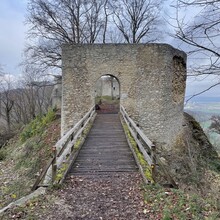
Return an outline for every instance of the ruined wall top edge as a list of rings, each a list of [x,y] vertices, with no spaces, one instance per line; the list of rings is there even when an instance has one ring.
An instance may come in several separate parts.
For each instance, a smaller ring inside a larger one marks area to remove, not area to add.
[[[187,56],[185,52],[175,48],[172,46],[168,44],[163,43],[159,43],[135,44],[128,44],[124,43],[120,44],[111,43],[103,44],[73,44],[67,43],[69,44],[64,44],[62,45],[62,49],[63,53],[65,51],[77,49],[79,50],[80,49],[84,50],[87,49],[100,49],[117,48],[128,48],[132,49],[145,48],[151,48],[154,50],[159,50],[157,51],[164,50],[169,51],[174,54],[176,54],[180,56],[185,60],[187,59]]]

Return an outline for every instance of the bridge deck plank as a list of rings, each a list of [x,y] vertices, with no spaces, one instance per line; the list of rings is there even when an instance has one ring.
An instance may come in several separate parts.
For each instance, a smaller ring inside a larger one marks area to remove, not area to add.
[[[134,159],[127,142],[120,120],[118,114],[98,114],[95,120],[92,128],[77,158],[70,171],[70,175],[90,175],[100,176],[113,173],[120,172],[137,172],[138,169]]]

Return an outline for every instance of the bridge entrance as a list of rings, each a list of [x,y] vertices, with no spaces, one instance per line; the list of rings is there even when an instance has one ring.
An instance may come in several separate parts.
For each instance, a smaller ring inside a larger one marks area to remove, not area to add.
[[[115,76],[111,75],[102,75],[97,81],[95,85],[95,102],[96,112],[100,114],[116,114],[119,112],[120,108],[120,86],[119,81]]]

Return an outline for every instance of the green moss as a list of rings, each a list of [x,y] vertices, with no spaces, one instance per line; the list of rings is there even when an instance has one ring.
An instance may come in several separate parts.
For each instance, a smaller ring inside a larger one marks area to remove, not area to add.
[[[124,123],[122,124],[125,132],[126,133],[130,143],[131,143],[132,146],[137,157],[139,162],[143,169],[145,175],[147,179],[153,183],[154,181],[152,175],[151,167],[144,158],[143,154],[140,152],[133,137],[132,136],[127,125]]]
[[[78,150],[82,141],[83,138],[82,137],[78,139],[74,145],[74,149]]]
[[[68,167],[69,166],[65,163],[63,163],[59,169],[58,168],[55,180],[55,183],[59,183],[62,178],[63,178],[64,174]]]
[[[148,166],[147,169],[146,167],[144,173],[146,177],[146,178],[152,182],[154,182],[154,181],[152,177],[152,173],[150,169],[149,168]]]
[[[81,145],[82,142],[85,137],[86,137],[92,126],[92,125],[90,122],[85,128],[83,131],[82,137],[81,135],[76,141],[74,145],[74,149],[77,150],[78,150]]]

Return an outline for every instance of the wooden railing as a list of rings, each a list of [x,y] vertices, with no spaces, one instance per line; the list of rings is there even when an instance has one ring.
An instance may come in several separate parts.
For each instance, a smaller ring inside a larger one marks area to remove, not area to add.
[[[83,135],[83,132],[85,128],[89,123],[93,117],[95,113],[95,106],[93,106],[90,110],[90,111],[86,113],[82,119],[71,129],[56,143],[54,147],[52,147],[53,156],[49,161],[45,168],[43,170],[39,177],[37,179],[35,183],[32,188],[32,190],[34,190],[38,187],[40,182],[44,179],[44,185],[53,184],[55,180],[57,174],[57,170],[67,158],[72,153],[74,149],[74,145],[79,138]]]
[[[130,133],[135,141],[139,150],[142,154],[145,160],[149,165],[152,169],[152,175],[154,176],[155,167],[156,163],[155,156],[155,146],[147,137],[143,132],[129,116],[125,110],[125,109],[122,105],[120,108],[121,115],[122,115],[124,120],[127,125],[130,132]]]
[[[152,143],[138,126],[129,116],[124,107],[121,104],[120,108],[120,112],[129,130],[129,131],[137,145],[138,149],[142,154],[145,160],[149,165],[151,167],[152,177],[156,183],[155,175],[156,177],[156,166],[160,166],[162,168],[163,172],[168,180],[172,186],[176,188],[177,186],[175,182],[169,174],[156,154],[156,146]]]

